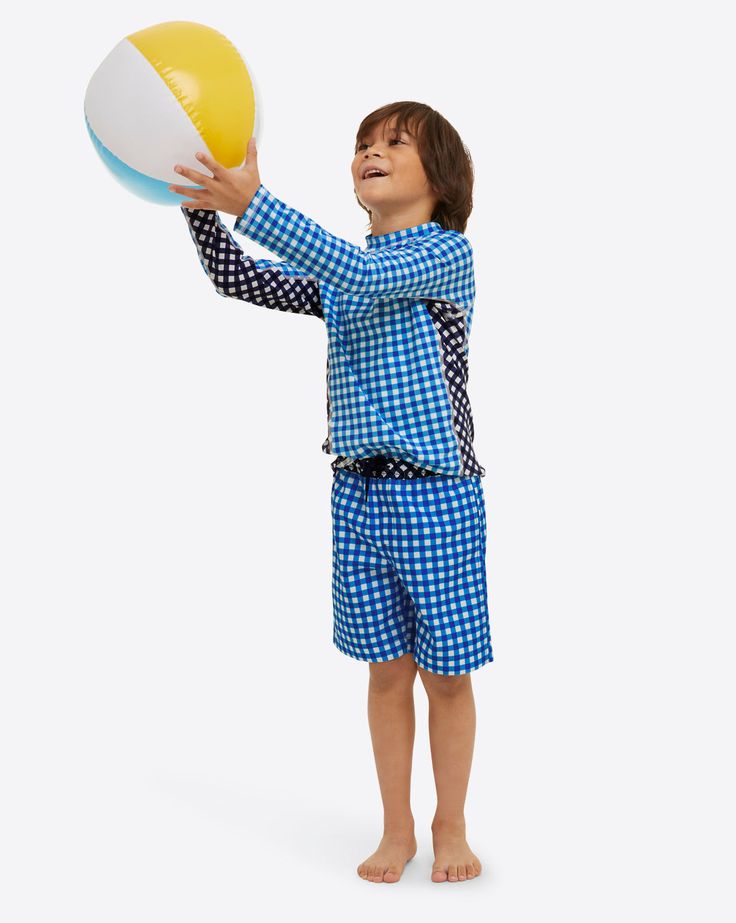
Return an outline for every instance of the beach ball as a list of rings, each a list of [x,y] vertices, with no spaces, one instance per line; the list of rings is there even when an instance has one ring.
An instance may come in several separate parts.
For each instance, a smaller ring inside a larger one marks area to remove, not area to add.
[[[179,206],[184,197],[167,189],[169,184],[202,188],[172,170],[176,163],[210,174],[194,155],[204,150],[225,167],[241,167],[245,162],[248,140],[253,136],[259,146],[262,129],[260,98],[251,72],[243,56],[225,36],[209,26],[187,21],[172,21],[154,25],[128,35],[115,46],[91,76],[84,99],[84,114],[87,131],[101,160],[117,181],[134,194],[153,203]]]

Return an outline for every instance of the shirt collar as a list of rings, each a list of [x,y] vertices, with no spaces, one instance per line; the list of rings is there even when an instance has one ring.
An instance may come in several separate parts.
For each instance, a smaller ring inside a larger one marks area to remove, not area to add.
[[[438,222],[432,221],[410,227],[379,235],[366,235],[365,239],[368,249],[374,249],[379,247],[392,246],[399,243],[402,243],[412,238],[426,235],[443,228]]]

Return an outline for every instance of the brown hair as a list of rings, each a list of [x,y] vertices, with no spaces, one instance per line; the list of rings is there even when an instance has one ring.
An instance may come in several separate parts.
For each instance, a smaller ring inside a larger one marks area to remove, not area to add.
[[[398,132],[407,127],[416,137],[419,154],[428,181],[438,198],[430,220],[438,222],[443,228],[464,233],[473,205],[474,170],[470,154],[454,127],[438,112],[427,105],[411,101],[402,101],[385,105],[375,110],[365,117],[358,128],[355,149],[356,153],[361,139],[377,125],[385,120],[397,116],[395,128]],[[359,205],[372,217],[372,213],[359,199],[356,193]]]

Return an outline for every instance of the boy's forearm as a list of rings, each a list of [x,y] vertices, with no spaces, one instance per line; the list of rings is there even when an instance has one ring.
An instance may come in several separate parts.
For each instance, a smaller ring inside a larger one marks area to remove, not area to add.
[[[306,277],[286,264],[265,260],[255,260],[245,254],[235,242],[216,211],[180,207],[184,215],[202,267],[220,295],[271,308],[323,317],[318,283],[316,279]]]

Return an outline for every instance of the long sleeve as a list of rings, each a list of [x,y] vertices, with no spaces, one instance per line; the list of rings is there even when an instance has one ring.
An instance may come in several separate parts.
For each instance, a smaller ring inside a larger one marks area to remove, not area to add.
[[[261,184],[245,211],[235,222],[234,231],[254,240],[306,273],[347,293],[358,295],[377,295],[392,294],[409,296],[442,297],[447,288],[469,278],[473,271],[472,245],[461,232],[444,230],[414,238],[401,247],[378,247],[364,251],[356,245],[333,235],[297,210],[290,207],[273,195]]]
[[[196,248],[202,267],[220,295],[283,311],[313,315],[324,319],[318,280],[287,263],[261,259],[257,260],[247,256],[235,242],[216,211],[192,209],[180,206]]]

